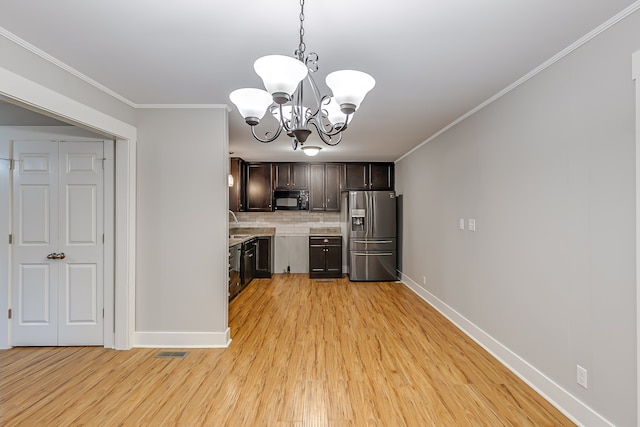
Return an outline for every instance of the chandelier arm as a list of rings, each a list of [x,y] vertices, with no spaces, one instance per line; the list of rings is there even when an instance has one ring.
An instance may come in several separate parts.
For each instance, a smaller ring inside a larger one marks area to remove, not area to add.
[[[314,126],[318,132],[320,138],[325,144],[330,146],[334,146],[338,145],[341,141],[342,137],[342,132],[337,132],[330,134],[325,132],[319,128],[315,120],[309,123]],[[337,135],[338,137],[334,142],[333,139]]]
[[[317,117],[312,117],[309,122],[314,125],[320,136],[324,135],[328,137],[331,137],[342,134],[344,130],[346,130],[347,126],[346,124],[338,129],[334,127],[330,122],[329,124],[330,130],[328,131],[325,130],[324,122],[322,120],[322,115],[320,121],[318,121]]]
[[[325,123],[326,116],[321,112],[325,101],[329,102],[331,97],[328,95],[321,96],[318,88],[310,72],[307,77],[313,92],[317,107],[317,108],[310,116],[310,120],[313,119],[318,124],[315,126],[319,133],[322,133],[328,136],[334,136],[346,130],[348,119],[348,114],[345,118],[345,125],[338,129],[335,129],[334,125],[329,122]],[[326,131],[327,127],[331,130]]]
[[[327,95],[322,97],[319,104],[320,106],[320,110],[317,116],[319,117],[319,125],[323,132],[328,134],[331,136],[341,132],[344,130],[346,126],[344,126],[338,129],[328,120],[328,116],[323,115],[322,105],[327,101],[327,106],[330,101],[330,96]],[[326,131],[327,128],[330,131]],[[326,123],[324,122],[326,118]]]
[[[307,79],[312,89],[317,108],[315,112],[311,115],[316,116],[320,110],[321,112],[322,103],[325,99],[330,97],[326,96],[321,96],[318,88],[310,72],[307,75]]]
[[[271,109],[271,113],[273,116],[273,108],[279,109],[279,117],[280,117],[278,125],[279,125],[278,136],[283,129],[285,130],[287,134],[291,132],[292,127],[291,126],[293,117],[288,118],[290,119],[285,119],[285,116],[283,110],[283,105],[281,104],[276,105],[278,106],[273,106],[269,109]],[[292,110],[292,117],[293,115],[293,108]]]
[[[275,141],[280,135],[283,129],[283,126],[280,122],[277,130],[273,137],[270,137],[272,138],[267,137],[268,133],[265,133],[265,138],[263,139],[258,136],[255,131],[255,126],[251,126],[251,132],[254,138],[258,141],[264,143],[269,143]]]

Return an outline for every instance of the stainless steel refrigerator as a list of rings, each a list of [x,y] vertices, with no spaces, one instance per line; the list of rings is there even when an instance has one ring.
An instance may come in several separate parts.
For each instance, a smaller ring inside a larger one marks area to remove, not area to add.
[[[397,250],[396,197],[394,191],[349,191],[348,198],[346,220],[347,221],[349,277],[351,281],[394,281],[397,277]]]

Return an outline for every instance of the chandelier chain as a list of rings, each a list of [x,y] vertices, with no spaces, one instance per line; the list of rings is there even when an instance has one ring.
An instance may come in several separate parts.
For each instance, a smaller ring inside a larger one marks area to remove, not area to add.
[[[300,0],[301,11],[299,16],[300,22],[299,39],[299,43],[298,50],[295,52],[300,60],[303,60],[306,48],[304,41],[304,36],[305,32],[304,27],[304,21],[305,17],[304,12],[304,0]]]

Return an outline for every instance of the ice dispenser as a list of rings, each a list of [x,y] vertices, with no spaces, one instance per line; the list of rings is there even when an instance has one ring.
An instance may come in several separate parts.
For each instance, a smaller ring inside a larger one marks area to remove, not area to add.
[[[365,231],[365,209],[351,209],[351,231]]]

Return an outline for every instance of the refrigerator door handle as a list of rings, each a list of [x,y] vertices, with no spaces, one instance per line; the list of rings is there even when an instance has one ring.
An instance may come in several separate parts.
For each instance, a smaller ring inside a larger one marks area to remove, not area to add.
[[[378,252],[374,253],[366,252],[351,252],[352,255],[359,256],[367,256],[365,257],[374,256],[391,256],[394,254],[390,252],[386,253],[382,253]]]
[[[354,240],[353,243],[366,244],[372,244],[389,243],[393,243],[393,241],[389,240]]]
[[[369,236],[375,236],[374,232],[376,232],[375,227],[375,198],[373,194],[368,193],[369,199],[369,206],[371,214],[370,227],[370,231]]]

